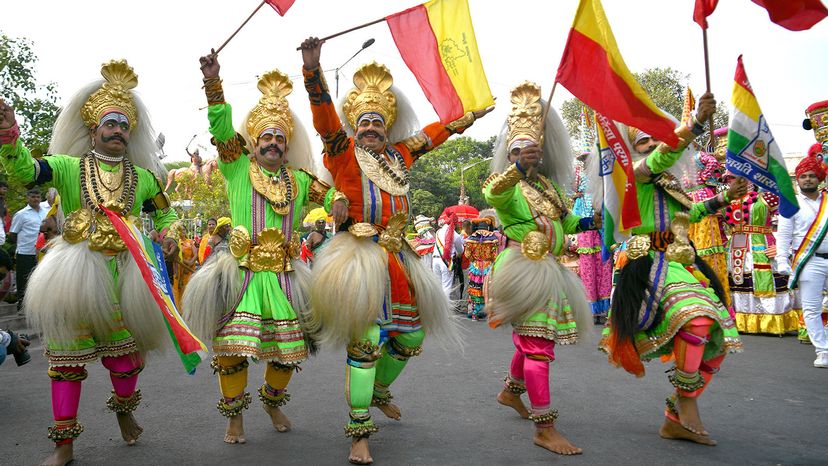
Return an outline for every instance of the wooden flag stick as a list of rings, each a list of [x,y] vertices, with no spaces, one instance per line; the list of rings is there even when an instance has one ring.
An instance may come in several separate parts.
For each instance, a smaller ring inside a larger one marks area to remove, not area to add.
[[[703,42],[704,56],[705,68],[706,88],[706,92],[711,92],[710,68],[709,63],[708,42],[707,37],[706,28],[702,28],[703,34]],[[714,132],[715,128],[714,124],[713,115],[712,113],[709,120],[709,127],[710,135],[708,143],[709,147],[715,150],[715,139]]]
[[[322,42],[339,36],[357,30],[373,25],[386,20],[384,17],[346,30],[321,38],[320,41]],[[297,47],[296,50],[301,50],[301,47]]]
[[[555,81],[550,92],[549,96],[547,100],[547,105],[546,109],[543,113],[541,124],[541,136],[538,145],[542,147],[543,145],[543,140],[545,133],[545,125],[549,111],[550,111],[552,99],[557,85],[557,81]]]
[[[263,0],[249,16],[232,34],[215,52],[217,55],[235,36],[249,21],[259,10],[263,6],[266,4],[266,0]]]

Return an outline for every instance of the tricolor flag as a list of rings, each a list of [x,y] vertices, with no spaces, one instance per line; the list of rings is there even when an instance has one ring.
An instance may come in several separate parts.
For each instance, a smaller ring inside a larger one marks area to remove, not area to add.
[[[265,2],[273,8],[280,16],[284,16],[290,7],[294,4],[295,0],[265,0]]]
[[[603,213],[603,259],[607,260],[610,256],[610,249],[613,244],[622,242],[629,238],[631,229],[642,224],[637,199],[637,192],[633,170],[634,168],[631,152],[625,143],[616,124],[605,116],[596,112],[595,116],[600,152],[600,174],[604,188]]]
[[[730,172],[748,179],[760,188],[778,195],[780,200],[779,211],[786,218],[792,217],[800,208],[781,152],[773,137],[746,75],[741,54],[738,59],[732,98],[733,109],[730,118],[726,162],[726,167]]]
[[[414,75],[444,125],[463,116],[466,112],[482,110],[495,104],[487,81],[478,50],[467,0],[432,0],[386,18],[390,31],[404,61]]]
[[[202,356],[206,356],[207,348],[189,329],[180,315],[172,298],[173,293],[165,267],[163,252],[160,246],[149,239],[130,221],[105,208],[101,207],[124,242],[131,255],[136,262],[141,272],[143,278],[163,317],[173,343],[186,371],[190,374],[194,373],[197,365],[202,361]]]
[[[603,9],[600,0],[581,0],[568,39],[557,73],[556,82],[560,83],[585,104],[608,118],[634,127],[673,147],[678,145],[674,122],[655,105],[628,69],[619,51]]]

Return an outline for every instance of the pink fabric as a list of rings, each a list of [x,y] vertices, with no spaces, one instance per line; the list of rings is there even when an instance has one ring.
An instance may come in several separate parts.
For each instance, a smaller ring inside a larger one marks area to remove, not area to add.
[[[73,419],[77,417],[80,397],[82,385],[82,381],[59,381],[51,380],[52,404],[53,414],[55,421],[61,421]],[[66,372],[82,372],[84,367],[62,367],[57,369]]]
[[[680,343],[685,344],[684,353],[684,357],[680,360],[676,360],[676,366],[684,372],[691,373],[698,371],[702,365],[704,345],[695,345],[684,339],[680,339],[685,341],[675,340],[673,344]],[[701,388],[691,392],[678,389],[677,391],[680,395],[686,397],[698,397],[704,390],[717,371],[724,359],[724,354],[704,362],[704,370],[700,372],[706,384]],[[710,328],[715,321],[707,317],[696,317],[684,326],[682,330],[695,336],[705,340],[709,340]]]
[[[549,363],[555,360],[554,349],[554,341],[538,337],[524,336],[513,332],[513,342],[516,348],[510,368],[510,378],[518,380],[524,380],[533,414],[544,414],[550,410],[551,402],[549,383]]]
[[[117,396],[123,398],[131,396],[134,392],[137,385],[138,375],[125,378],[121,377],[117,377],[111,372],[128,372],[140,367],[143,361],[139,353],[133,353],[116,357],[104,357],[101,359],[102,365],[110,371],[110,376],[113,388]]]
[[[612,261],[601,261],[601,251],[588,254],[580,254],[579,259],[579,272],[586,293],[587,301],[594,302],[609,299],[612,287]],[[598,231],[589,231],[578,234],[578,248],[592,248],[601,246],[601,238]]]

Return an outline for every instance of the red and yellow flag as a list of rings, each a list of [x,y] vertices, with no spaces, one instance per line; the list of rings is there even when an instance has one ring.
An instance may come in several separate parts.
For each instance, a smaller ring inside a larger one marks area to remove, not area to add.
[[[674,147],[679,143],[674,131],[676,124],[656,106],[628,69],[618,49],[600,0],[581,0],[568,39],[558,71],[556,80],[569,90],[572,94],[597,112],[612,120],[618,121],[642,130],[653,137]]]
[[[284,16],[285,14],[295,1],[296,0],[265,0],[265,2],[273,8],[280,16]]]
[[[487,81],[478,50],[467,0],[432,0],[425,3],[387,17],[387,22],[394,40],[406,64],[414,75],[442,122],[446,124],[459,118],[467,112],[481,110],[495,104]]]

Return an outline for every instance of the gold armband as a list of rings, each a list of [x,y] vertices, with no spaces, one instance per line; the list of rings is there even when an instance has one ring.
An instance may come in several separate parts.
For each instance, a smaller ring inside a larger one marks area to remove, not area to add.
[[[508,189],[516,185],[521,180],[524,178],[524,174],[519,171],[516,164],[512,164],[507,170],[500,174],[490,181],[490,192],[495,195],[503,193]]]
[[[453,121],[446,125],[446,127],[449,131],[454,132],[467,128],[472,125],[475,120],[474,114],[472,112],[468,112],[456,120]]]
[[[343,192],[339,191],[335,191],[332,199],[332,203],[334,202],[341,201],[348,207],[350,206],[350,202],[346,195]]]

